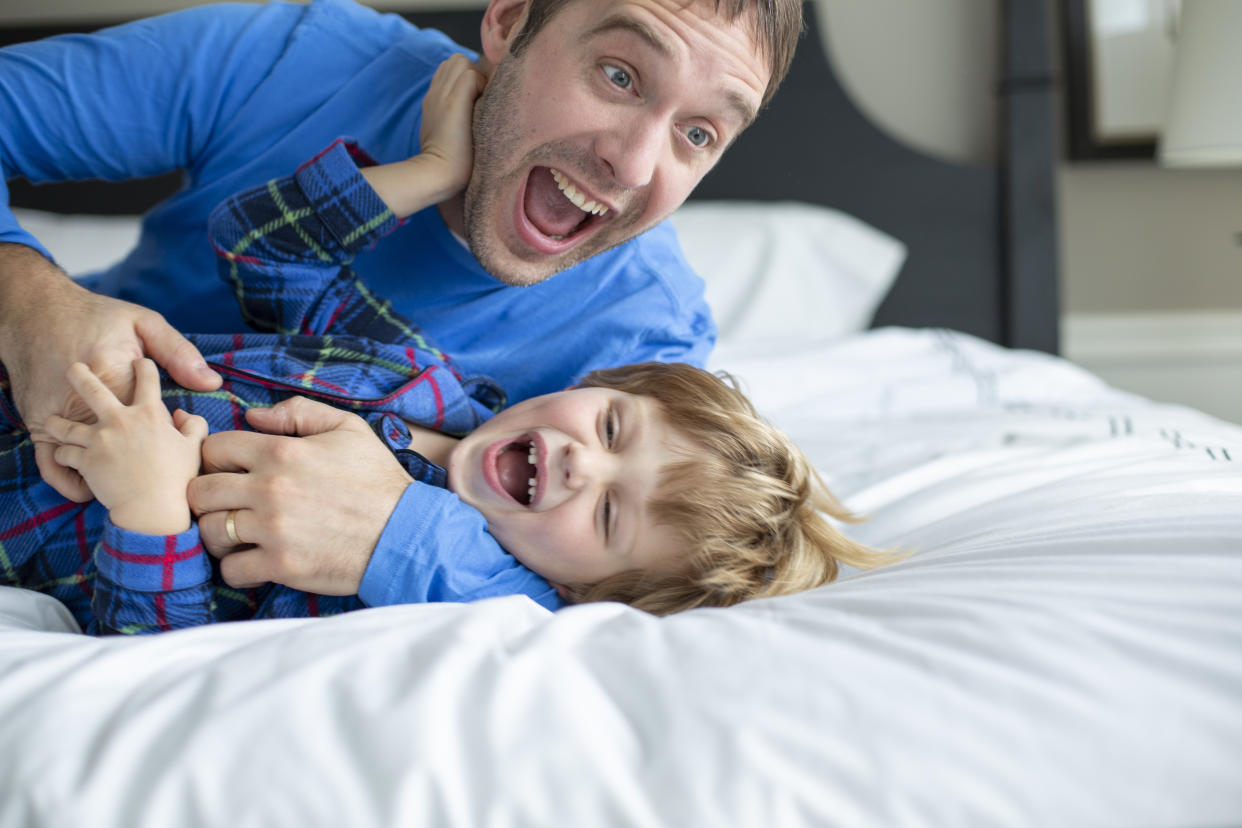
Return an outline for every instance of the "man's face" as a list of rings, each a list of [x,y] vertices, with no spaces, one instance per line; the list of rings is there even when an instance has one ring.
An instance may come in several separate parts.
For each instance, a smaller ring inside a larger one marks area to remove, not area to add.
[[[729,24],[715,13],[711,0],[694,0],[683,7],[682,0],[573,0],[552,17],[517,57],[501,51],[493,74],[475,109],[475,165],[464,199],[464,233],[475,256],[489,272],[510,285],[533,284],[652,228],[677,208],[756,114],[771,73],[759,55],[745,14]],[[463,230],[448,206],[445,217],[453,229]]]

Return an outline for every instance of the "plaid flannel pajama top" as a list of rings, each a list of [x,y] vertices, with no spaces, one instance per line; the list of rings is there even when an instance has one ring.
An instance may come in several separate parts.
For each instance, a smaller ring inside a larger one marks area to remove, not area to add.
[[[370,162],[356,147],[339,140],[292,175],[231,198],[217,208],[210,221],[211,242],[219,254],[221,275],[232,287],[247,323],[259,333],[193,335],[189,337],[226,381],[217,392],[188,392],[160,373],[166,405],[204,416],[211,431],[246,428],[242,413],[251,406],[269,406],[292,395],[304,395],[363,415],[415,479],[397,510],[418,511],[417,497],[447,484],[444,470],[408,449],[408,421],[454,435],[466,434],[504,405],[503,391],[490,379],[465,376],[408,321],[370,291],[347,265],[353,254],[372,245],[400,223],[370,188],[355,162]],[[173,537],[141,535],[112,525],[102,504],[68,502],[42,481],[35,466],[33,444],[13,405],[6,375],[0,365],[0,584],[36,589],[63,601],[87,633],[142,633],[228,620],[329,615],[366,606],[358,596],[317,596],[274,584],[251,590],[232,590],[220,579],[217,562],[201,545],[196,525]],[[471,554],[483,575],[456,585],[450,576],[455,562],[444,559],[417,578],[400,578],[404,562],[363,580],[403,582],[372,587],[380,603],[463,600],[517,591],[554,609],[561,604],[545,580],[520,566],[487,535],[480,514],[441,490],[456,521],[470,524],[466,535],[448,539],[433,553],[448,556],[464,551],[450,548],[468,535]]]

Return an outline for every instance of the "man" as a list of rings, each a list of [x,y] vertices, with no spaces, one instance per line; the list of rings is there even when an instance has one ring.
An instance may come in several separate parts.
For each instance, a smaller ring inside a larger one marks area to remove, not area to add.
[[[593,368],[651,359],[703,362],[715,334],[699,281],[687,269],[665,220],[772,95],[789,64],[801,22],[800,2],[684,0],[492,0],[482,20],[473,171],[467,189],[416,215],[385,245],[354,266],[470,369],[500,378],[514,401],[563,387]],[[344,133],[384,162],[416,154],[419,102],[437,65],[461,48],[436,34],[339,0],[305,6],[203,7],[73,41],[47,41],[0,53],[0,156],[7,178],[127,177],[184,167],[188,186],[147,215],[140,245],[124,263],[91,281],[92,293],[68,281],[4,213],[1,218],[0,277],[0,359],[8,368],[16,403],[34,435],[51,412],[74,412],[64,369],[83,360],[125,399],[133,359],[145,351],[185,386],[210,392],[221,380],[175,330],[240,330],[232,298],[219,289],[202,231],[209,210],[232,191],[283,173]],[[277,434],[315,434],[304,441],[253,433],[219,435],[203,447],[207,472],[190,489],[206,545],[219,555],[239,545],[225,513],[241,509],[252,550],[230,557],[225,575],[234,584],[273,580],[301,589],[340,593],[354,588],[408,479],[332,413],[298,403],[258,414],[250,424]],[[39,464],[46,479],[70,497],[86,497],[85,487],[40,444]],[[340,451],[361,459],[343,474]]]

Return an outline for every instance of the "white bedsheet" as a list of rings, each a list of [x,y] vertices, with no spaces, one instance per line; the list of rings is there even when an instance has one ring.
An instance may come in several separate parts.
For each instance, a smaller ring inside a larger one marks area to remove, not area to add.
[[[1242,825],[1242,430],[1189,410],[1150,403],[1112,390],[1060,359],[999,349],[960,335],[888,329],[822,344],[719,351],[716,362],[741,374],[761,408],[803,444],[845,500],[872,520],[849,531],[872,544],[915,546],[915,556],[886,570],[853,574],[812,593],[659,619],[616,605],[582,606],[551,615],[524,598],[368,610],[326,620],[286,620],[220,625],[140,640],[93,640],[78,636],[55,602],[32,593],[0,592],[0,826],[95,826],[471,825],[514,826]]]

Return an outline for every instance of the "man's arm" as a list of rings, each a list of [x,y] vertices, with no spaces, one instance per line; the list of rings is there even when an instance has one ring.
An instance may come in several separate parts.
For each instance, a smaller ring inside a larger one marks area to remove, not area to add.
[[[482,514],[449,491],[416,482],[408,488],[390,517],[360,584],[358,597],[369,606],[435,601],[464,602],[505,595],[524,594],[547,609],[557,610],[565,603],[548,581],[507,554],[488,530]]]
[[[234,6],[188,10],[84,35],[64,36],[0,49],[0,272],[0,360],[9,368],[16,405],[38,443],[38,465],[46,480],[65,496],[84,501],[90,495],[75,474],[55,464],[41,431],[50,413],[74,414],[74,397],[64,381],[66,368],[75,361],[86,362],[121,396],[127,399],[132,359],[149,353],[185,387],[205,391],[218,387],[220,379],[206,367],[196,351],[157,315],[129,304],[92,295],[64,276],[35,238],[18,226],[8,206],[7,178],[22,176],[34,182],[95,178],[116,180],[192,167],[211,142],[217,122],[238,108],[280,55],[285,42],[279,33],[291,31],[302,13],[297,7]]]

